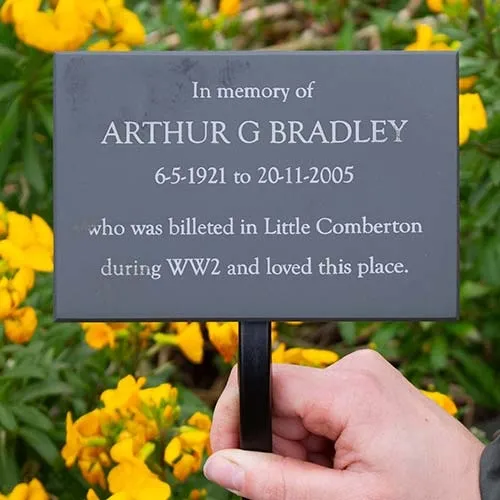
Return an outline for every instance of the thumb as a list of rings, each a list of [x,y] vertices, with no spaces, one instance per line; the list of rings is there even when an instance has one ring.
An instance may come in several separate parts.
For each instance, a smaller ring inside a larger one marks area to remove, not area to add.
[[[286,457],[265,453],[247,451],[236,449],[227,449],[214,453],[207,461],[204,468],[204,475],[210,480],[231,491],[236,494],[252,500],[303,500],[308,498],[316,500],[344,500],[348,498],[356,498],[353,493],[357,485],[351,483],[348,472],[336,470]]]

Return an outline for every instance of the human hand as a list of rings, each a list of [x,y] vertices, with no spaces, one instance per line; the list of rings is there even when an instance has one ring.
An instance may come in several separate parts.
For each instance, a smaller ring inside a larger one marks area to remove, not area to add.
[[[273,454],[252,452],[236,449],[239,445],[239,402],[237,374],[235,368],[215,409],[211,436],[214,453],[208,460],[204,470],[207,478],[234,492],[253,500],[479,500],[479,461],[484,446],[460,423],[423,395],[376,352],[365,350],[348,355],[327,369],[321,369],[284,365],[273,365]]]

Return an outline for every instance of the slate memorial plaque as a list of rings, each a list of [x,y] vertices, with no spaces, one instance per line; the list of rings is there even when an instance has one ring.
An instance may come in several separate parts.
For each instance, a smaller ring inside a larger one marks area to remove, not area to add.
[[[458,315],[458,215],[457,54],[453,52],[412,53],[408,52],[178,53],[65,53],[56,55],[55,82],[55,313],[57,320],[130,320],[427,319],[452,319]]]

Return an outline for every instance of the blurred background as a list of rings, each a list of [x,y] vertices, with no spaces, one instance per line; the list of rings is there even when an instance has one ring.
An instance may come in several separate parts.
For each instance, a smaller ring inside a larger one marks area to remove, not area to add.
[[[0,0],[0,299],[0,499],[104,499],[120,493],[137,500],[148,487],[156,487],[154,499],[229,499],[232,495],[207,483],[200,472],[204,458],[210,453],[209,433],[211,411],[236,360],[238,325],[234,323],[134,323],[54,324],[52,317],[53,236],[52,219],[53,53],[58,51],[279,50],[455,50],[460,52],[459,100],[461,249],[460,322],[273,323],[273,361],[323,367],[358,348],[376,349],[417,386],[486,442],[500,429],[500,4],[495,0],[291,0],[287,1],[253,0]]]

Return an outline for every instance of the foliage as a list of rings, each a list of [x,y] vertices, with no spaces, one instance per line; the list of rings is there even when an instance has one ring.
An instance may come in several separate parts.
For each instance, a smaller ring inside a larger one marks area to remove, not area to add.
[[[461,321],[453,322],[332,323],[327,325],[273,324],[273,361],[325,367],[360,346],[379,350],[415,384],[431,391],[426,394],[452,414],[457,410],[451,400],[433,390],[456,395],[461,418],[473,409],[483,414],[500,406],[500,100],[500,3],[492,1],[430,0],[426,2],[305,0],[288,2],[223,0],[214,10],[214,2],[183,0],[130,1],[114,0],[5,0],[0,3],[0,197],[0,339],[0,498],[49,499],[48,493],[62,500],[107,498],[126,486],[123,498],[141,498],[136,491],[152,486],[159,487],[163,498],[232,498],[230,494],[206,482],[199,471],[208,448],[211,409],[199,399],[212,385],[216,392],[237,358],[238,325],[234,323],[129,323],[55,324],[52,317],[52,282],[53,260],[52,223],[53,54],[55,50],[201,50],[252,49],[272,46],[277,50],[348,49],[456,50],[460,52],[460,111]]]

